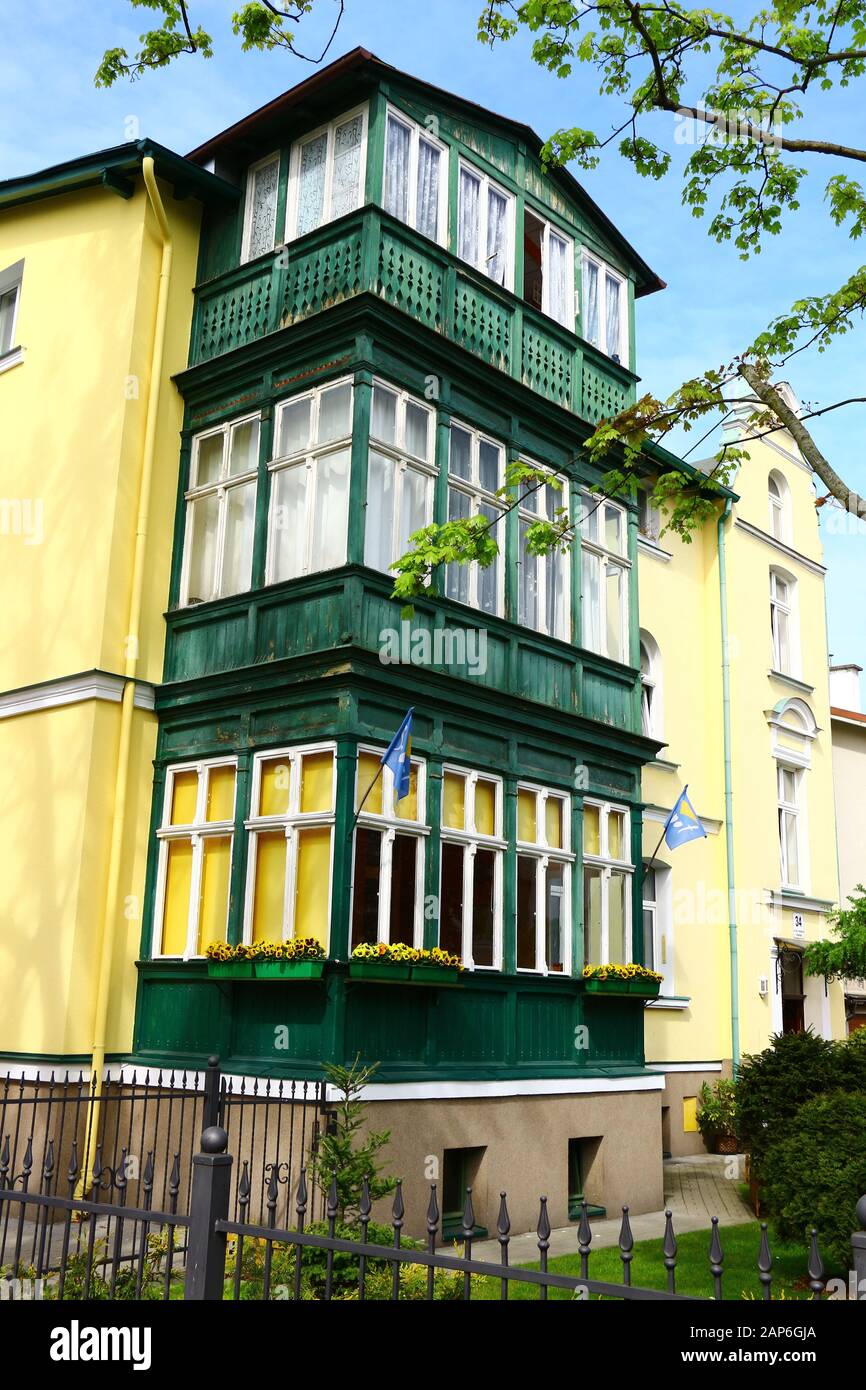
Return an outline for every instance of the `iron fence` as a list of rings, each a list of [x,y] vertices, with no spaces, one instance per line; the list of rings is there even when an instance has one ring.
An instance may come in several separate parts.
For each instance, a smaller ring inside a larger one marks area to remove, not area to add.
[[[476,1224],[471,1189],[467,1189],[460,1240],[449,1248],[441,1248],[441,1219],[436,1184],[431,1184],[424,1241],[407,1241],[403,1234],[406,1216],[401,1183],[396,1186],[385,1233],[375,1222],[369,1184],[364,1180],[352,1222],[343,1223],[337,1177],[332,1175],[321,1207],[322,1177],[302,1161],[293,1195],[294,1223],[279,1225],[291,1164],[287,1157],[269,1164],[261,1219],[248,1157],[237,1164],[228,1151],[229,1133],[222,1124],[206,1126],[193,1159],[187,1210],[179,1211],[180,1184],[170,1176],[168,1205],[155,1206],[156,1170],[148,1157],[135,1202],[121,1162],[113,1176],[111,1202],[83,1194],[75,1140],[66,1172],[56,1168],[54,1138],[47,1142],[41,1169],[28,1160],[17,1175],[0,1163],[0,1216],[10,1237],[7,1257],[0,1256],[8,1299],[36,1295],[51,1299],[256,1300],[364,1300],[510,1298],[515,1282],[532,1288],[543,1302],[553,1289],[575,1298],[605,1297],[623,1300],[679,1300],[689,1298],[677,1289],[677,1242],[672,1215],[667,1211],[661,1259],[665,1288],[655,1289],[632,1284],[634,1246],[628,1207],[624,1207],[618,1242],[619,1281],[593,1277],[592,1225],[584,1202],[576,1235],[580,1274],[566,1275],[549,1268],[551,1233],[546,1197],[540,1199],[537,1229],[538,1269],[516,1266],[509,1259],[511,1229],[506,1192],[501,1194],[497,1224],[498,1260],[479,1259],[473,1252]],[[717,1218],[713,1218],[707,1253],[707,1300],[724,1297],[724,1248]],[[755,1263],[759,1298],[773,1298],[773,1260],[766,1224],[762,1223]],[[804,1276],[813,1301],[825,1292],[825,1273],[816,1231],[812,1231]],[[857,1207],[862,1230],[852,1236],[852,1254],[858,1279],[866,1279],[866,1196]]]

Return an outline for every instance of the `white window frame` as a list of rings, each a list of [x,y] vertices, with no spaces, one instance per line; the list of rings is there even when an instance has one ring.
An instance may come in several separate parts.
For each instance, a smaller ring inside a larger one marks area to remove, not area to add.
[[[442,768],[443,790],[446,773],[464,778],[464,810],[466,824],[462,830],[444,824],[444,790],[440,819],[440,843],[461,846],[463,850],[463,870],[462,901],[463,909],[461,958],[466,969],[487,973],[501,972],[503,959],[503,867],[508,845],[503,837],[504,791],[502,777],[453,763],[445,763]],[[474,894],[474,868],[476,853],[479,848],[494,851],[494,909],[493,962],[490,966],[476,964],[472,952],[472,909]],[[475,828],[475,790],[478,780],[495,784],[494,835],[488,835]],[[442,857],[440,852],[439,904],[441,910],[442,894]]]
[[[806,860],[805,812],[804,799],[805,791],[804,768],[782,758],[776,758],[777,780],[778,826],[779,839],[781,884],[783,888],[800,891],[804,891],[808,876]],[[789,876],[786,827],[789,819],[793,819],[797,849],[798,873],[796,880]],[[793,801],[786,800],[783,795],[783,784],[785,773],[794,778],[795,797]]]
[[[586,964],[611,964],[609,938],[609,887],[612,873],[624,874],[625,884],[624,912],[625,916],[624,943],[625,964],[629,963],[633,957],[633,922],[632,903],[634,866],[629,859],[614,859],[609,852],[609,819],[611,811],[623,815],[623,846],[626,853],[631,854],[631,814],[628,806],[591,797],[584,797],[583,808],[592,807],[599,810],[599,854],[592,854],[586,851],[584,834],[583,865],[601,870],[601,921],[600,944],[601,960],[596,962],[585,961]],[[587,935],[587,922],[583,921],[584,951]]]
[[[520,618],[520,624],[530,631],[534,631],[561,641],[571,642],[573,632],[573,618],[571,596],[571,545],[567,550],[558,552],[557,559],[564,567],[564,586],[566,619],[564,632],[549,632],[547,628],[547,592],[551,554],[535,557],[538,579],[537,606],[538,624],[533,625]],[[571,485],[565,476],[521,454],[520,462],[561,482],[561,491],[554,489],[557,499],[554,509],[565,508],[571,518],[569,536],[573,537],[574,526],[571,508]],[[520,611],[520,596],[523,591],[523,581],[520,534],[521,524],[550,519],[542,509],[533,511],[525,505],[525,498],[519,498],[517,508],[518,536],[518,615]],[[537,506],[546,496],[546,484],[519,484],[518,492],[525,487],[528,495],[535,496]]]
[[[425,516],[424,525],[428,527],[433,522],[435,499],[435,481],[439,471],[436,465],[436,414],[430,406],[412,393],[397,387],[383,378],[375,376],[372,389],[378,387],[397,398],[395,421],[395,444],[390,444],[378,439],[372,432],[372,397],[371,402],[371,419],[368,437],[368,471],[370,453],[377,452],[395,463],[393,515],[391,541],[391,564],[400,558],[399,534],[405,473],[411,470],[426,478]],[[426,412],[429,418],[427,459],[422,459],[410,452],[406,446],[406,407],[409,402]],[[364,564],[375,569],[366,558],[366,522],[365,518]],[[389,573],[378,569],[377,573]]]
[[[663,691],[661,654],[658,644],[649,632],[641,629],[639,644],[641,656],[641,695],[642,729],[645,736],[661,739],[664,727],[663,714]],[[646,674],[643,670],[643,656],[645,652],[649,668]]]
[[[17,341],[17,332],[22,290],[25,261],[22,259],[0,271],[0,296],[14,293],[14,304],[10,328],[9,344],[4,348],[0,344],[0,370],[20,360],[22,350]]]
[[[357,814],[354,830],[363,829],[381,832],[379,876],[379,906],[377,942],[390,944],[390,930],[392,859],[394,839],[398,833],[414,838],[416,842],[415,885],[415,907],[411,941],[404,943],[420,949],[423,944],[426,854],[424,846],[431,832],[427,820],[427,766],[426,759],[410,756],[410,767],[417,771],[417,797],[419,817],[414,820],[397,816],[394,777],[390,767],[383,766],[380,779],[382,787],[382,813],[371,811],[369,799]],[[369,744],[358,744],[355,762],[355,806],[359,806],[369,788],[359,783],[361,753],[381,759],[386,749]],[[350,950],[354,910],[357,833],[352,834],[351,890],[349,912]]]
[[[448,496],[446,500],[447,510],[450,515],[450,493],[452,489],[470,499],[470,515],[480,514],[481,504],[498,509],[500,522],[505,520],[505,500],[482,485],[480,478],[480,449],[482,441],[499,450],[501,458],[499,486],[505,485],[506,446],[485,432],[477,430],[458,418],[452,417],[449,423],[448,472]],[[464,479],[450,469],[452,430],[455,426],[470,436],[470,478]],[[487,613],[479,605],[480,566],[473,564],[461,567],[468,571],[468,593],[467,605],[479,612]],[[501,546],[497,563],[496,605],[493,615],[503,617],[505,610],[505,557]],[[446,595],[453,603],[463,601],[447,594],[447,576],[446,579]]]
[[[542,226],[542,301],[541,312],[574,334],[576,317],[575,276],[575,239],[533,207],[526,205],[524,215],[524,228],[527,213]],[[566,280],[566,300],[563,319],[558,318],[551,310],[550,300],[549,245],[551,234],[563,242],[566,248],[566,259],[570,272]]]
[[[609,499],[584,490],[579,495],[580,512],[581,560],[581,641],[585,648],[626,665],[630,665],[630,580],[631,562],[628,556],[628,515],[625,509]],[[621,619],[620,656],[612,656],[607,649],[607,587],[605,581],[604,569],[607,564],[615,564],[623,570]],[[588,625],[586,621],[586,606],[588,597],[584,583],[584,563],[587,556],[594,557],[599,570],[598,592],[599,596],[599,648],[591,647],[588,641]],[[604,535],[604,513],[608,507],[620,514],[621,551],[615,551],[608,548],[598,537]],[[591,536],[589,527],[592,513],[596,516],[596,537]]]
[[[273,251],[275,246],[280,184],[281,158],[280,151],[276,150],[249,166],[247,170],[244,217],[242,238],[241,263],[245,263],[252,259],[250,247],[253,213],[253,198],[256,174],[271,163],[277,163],[277,194],[274,204],[271,245],[268,251]],[[267,252],[259,252],[256,257],[267,254]]]
[[[664,996],[673,996],[675,992],[674,979],[674,939],[671,897],[671,868],[663,863],[644,860],[643,867],[642,913],[649,912],[652,918],[653,950],[653,961],[644,960],[644,966],[664,976],[660,993]],[[646,896],[646,871],[654,872],[655,880],[655,895],[652,899]]]
[[[303,562],[300,574],[291,577],[295,579],[329,571],[312,569],[312,555],[319,461],[333,453],[350,451],[347,487],[351,487],[351,453],[354,417],[354,377],[348,376],[323,383],[318,387],[283,398],[274,407],[273,449],[278,448],[280,429],[280,414],[282,408],[307,399],[311,400],[310,431],[307,446],[291,454],[274,456],[268,461],[269,494],[266,569],[266,585],[289,581],[275,574],[277,556],[276,535],[279,508],[275,478],[281,472],[293,467],[306,469],[306,476],[304,513]],[[349,416],[349,431],[347,435],[321,444],[314,442],[318,438],[322,396],[330,389],[346,385],[350,387]],[[346,563],[348,544],[348,509],[347,505],[347,533],[344,539],[343,557],[334,569]]]
[[[550,975],[560,979],[572,975],[572,866],[576,860],[571,848],[571,798],[567,793],[531,783],[519,781],[516,790],[530,793],[536,797],[536,833],[538,838],[534,841],[522,841],[519,837],[519,818],[516,842],[516,859],[522,857],[536,860],[536,897],[535,910],[536,946],[534,967],[516,966],[518,973]],[[563,971],[551,971],[546,960],[547,932],[547,874],[551,862],[564,866],[563,880],[562,929],[563,939]],[[563,847],[548,846],[546,835],[546,803],[551,799],[562,802]]]
[[[643,487],[638,489],[637,497],[638,525],[639,534],[642,539],[653,545],[658,545],[662,525],[661,512],[652,499],[651,489]]]
[[[383,205],[384,209],[384,190],[387,185],[388,157],[388,121],[392,119],[406,128],[410,135],[409,165],[408,214],[407,225],[424,235],[417,226],[417,208],[419,144],[422,139],[440,152],[440,169],[436,243],[444,247],[448,247],[449,231],[449,146],[395,106],[389,102],[386,107],[383,188]]]
[[[770,598],[772,657],[772,670],[796,678],[800,675],[800,655],[797,580],[788,572],[772,566],[770,570]],[[779,616],[787,616],[788,648],[788,663],[782,663],[782,649]],[[778,594],[778,585],[780,581],[787,587],[787,598],[781,599]]]
[[[258,456],[254,467],[241,474],[229,475],[231,440],[232,431],[254,420],[259,424],[259,444],[261,440],[261,412],[253,412],[200,432],[193,437],[190,459],[190,481],[192,485],[184,494],[186,508],[181,576],[180,607],[190,606],[189,587],[192,556],[194,502],[215,493],[219,501],[219,513],[213,593],[200,601],[207,602],[230,596],[223,591],[223,580],[225,556],[226,522],[228,510],[229,494],[234,488],[255,484],[255,498],[253,512],[254,528],[258,488]],[[219,435],[223,437],[223,453],[219,479],[198,486],[198,458],[202,441]]]
[[[501,284],[488,271],[488,258],[486,253],[489,215],[489,192],[491,188],[507,201],[506,230],[507,242],[505,262],[505,278],[500,287],[513,292],[514,288],[516,201],[514,195],[479,167],[461,156],[458,165],[457,228],[457,254],[464,264],[468,264],[495,284]],[[460,174],[463,169],[480,181],[478,231],[477,243],[479,260],[475,263],[463,260],[460,247]]]
[[[581,323],[581,332],[586,342],[611,359],[617,358],[617,364],[629,369],[630,362],[630,346],[628,280],[615,268],[584,246],[581,253],[581,310],[583,317]],[[592,263],[598,270],[599,282],[599,343],[593,343],[586,335],[586,324],[585,320],[587,296],[585,290],[585,266]],[[614,346],[607,343],[607,275],[620,284],[620,343]]]
[[[359,158],[359,184],[355,208],[340,216],[346,216],[364,205],[366,190],[367,149],[369,134],[369,107],[366,102],[309,132],[295,141],[291,147],[288,189],[284,230],[284,239],[287,243],[298,239],[297,227],[302,147],[327,133],[327,146],[325,162],[325,181],[322,214],[319,225],[302,235],[311,235],[335,219],[332,212],[335,134],[337,129],[358,116],[362,116],[362,131]]]
[[[337,747],[333,740],[285,748],[270,749],[255,753],[252,769],[250,804],[251,815],[244,822],[248,845],[243,920],[243,941],[248,944],[252,942],[258,839],[261,833],[273,833],[281,828],[285,830],[287,846],[283,909],[282,940],[291,940],[295,934],[295,891],[297,879],[299,833],[306,829],[331,827],[329,864],[327,914],[328,932],[325,953],[329,953],[333,885],[334,829],[336,818]],[[330,752],[332,756],[332,806],[328,811],[304,812],[300,810],[301,771],[303,757]],[[285,813],[267,816],[251,812],[260,805],[263,764],[282,758],[290,767],[289,806]]]
[[[230,876],[234,863],[235,839],[234,835],[238,788],[237,757],[228,757],[184,762],[172,765],[166,769],[162,822],[156,833],[159,845],[154,919],[152,931],[152,959],[203,959],[196,951],[199,926],[199,914],[204,840],[211,838],[230,838]],[[168,955],[162,951],[169,844],[188,840],[192,843],[192,863],[186,947],[182,957]],[[208,822],[206,816],[209,775],[212,770],[229,766],[236,771],[232,820]],[[196,772],[198,779],[195,821],[183,826],[170,824],[175,776],[190,771]],[[231,894],[229,885],[226,906],[226,920],[223,940],[227,938]]]
[[[784,544],[790,544],[790,493],[786,479],[778,470],[772,469],[768,476],[769,533],[775,539]]]

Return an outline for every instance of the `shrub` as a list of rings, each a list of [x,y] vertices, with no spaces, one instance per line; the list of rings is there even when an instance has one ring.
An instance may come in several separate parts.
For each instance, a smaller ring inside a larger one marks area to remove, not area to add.
[[[866,1067],[860,1069],[844,1044],[834,1044],[807,1032],[774,1036],[769,1047],[759,1054],[745,1058],[737,1076],[736,1131],[741,1143],[750,1154],[751,1170],[755,1177],[763,1178],[767,1151],[776,1140],[784,1137],[790,1122],[803,1104],[814,1097],[842,1087],[861,1089],[852,1083],[858,1070],[862,1070],[866,1081]]]
[[[802,1240],[814,1226],[817,1230],[823,1258],[843,1271],[849,1269],[851,1233],[857,1228],[856,1204],[866,1192],[866,1095],[838,1091],[809,1100],[785,1126],[785,1135],[772,1141],[765,1155],[763,1196],[775,1227],[781,1238]]]
[[[710,1140],[736,1137],[737,1133],[736,1121],[737,1117],[736,1106],[737,1087],[735,1081],[721,1078],[711,1088],[705,1081],[701,1086],[698,1099],[697,1120],[699,1129],[703,1137]]]

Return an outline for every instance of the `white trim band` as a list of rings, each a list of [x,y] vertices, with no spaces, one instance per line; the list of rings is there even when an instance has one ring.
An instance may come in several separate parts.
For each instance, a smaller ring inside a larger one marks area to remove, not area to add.
[[[376,1083],[365,1088],[361,1097],[364,1101],[463,1099],[618,1093],[661,1090],[662,1086],[659,1079],[652,1075],[627,1077],[562,1078],[489,1081],[446,1080],[431,1082]],[[339,1094],[329,1085],[326,1094],[329,1100],[336,1099]]]
[[[16,716],[93,700],[121,703],[125,681],[122,677],[98,671],[93,671],[78,675],[21,688],[0,694],[0,719],[11,718]],[[149,682],[136,681],[134,704],[136,708],[153,711],[155,707],[155,686]]]
[[[670,1063],[659,1062],[646,1064],[649,1070],[661,1073],[667,1072],[672,1073],[695,1073],[708,1072],[717,1073],[722,1071],[722,1062],[692,1062]]]

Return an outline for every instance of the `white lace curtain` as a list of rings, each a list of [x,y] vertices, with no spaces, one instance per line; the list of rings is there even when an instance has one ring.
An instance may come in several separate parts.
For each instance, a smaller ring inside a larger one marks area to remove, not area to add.
[[[621,348],[620,282],[608,274],[606,278],[606,341],[607,351],[609,355],[619,360]]]
[[[506,279],[507,259],[507,226],[508,204],[507,199],[493,188],[488,188],[487,271],[496,283],[503,285]]]

